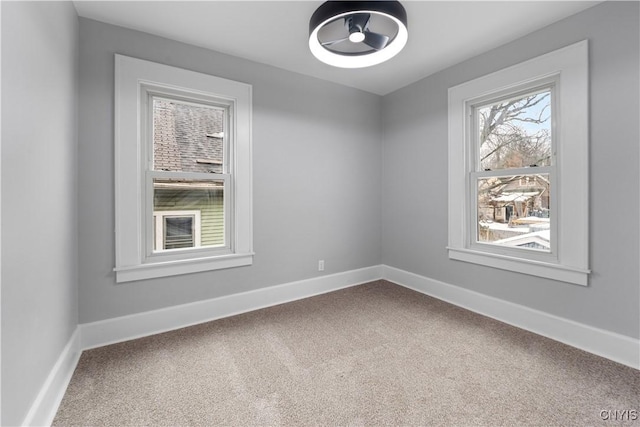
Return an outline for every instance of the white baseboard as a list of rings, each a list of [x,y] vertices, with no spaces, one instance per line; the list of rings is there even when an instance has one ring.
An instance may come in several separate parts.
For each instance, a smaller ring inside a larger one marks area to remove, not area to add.
[[[371,267],[318,277],[207,300],[79,325],[61,354],[46,380],[23,423],[30,426],[50,425],[53,420],[83,350],[151,335],[301,299],[353,286],[383,278],[394,283],[512,325],[640,370],[640,340],[596,328],[449,284],[385,265]]]
[[[22,424],[25,426],[50,426],[53,420],[67,388],[80,357],[81,352],[80,347],[80,336],[77,327],[46,379]]]
[[[583,324],[524,306],[489,296],[382,264],[382,278],[389,281],[475,312],[569,345],[631,367],[640,370],[640,340]]]
[[[325,293],[379,279],[381,278],[381,266],[375,266],[313,278],[202,301],[196,302],[79,325],[81,333],[81,349],[88,349],[160,333],[268,307]]]

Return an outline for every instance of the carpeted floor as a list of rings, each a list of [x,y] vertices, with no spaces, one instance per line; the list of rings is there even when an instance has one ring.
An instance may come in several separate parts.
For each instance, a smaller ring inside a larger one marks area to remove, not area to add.
[[[640,425],[640,420],[630,421],[634,413],[639,417],[640,371],[610,361],[465,310],[382,280],[348,289],[208,323],[84,352],[54,421],[54,425],[110,426],[207,425],[242,426],[345,425],[432,425],[436,426],[503,425],[569,426],[602,425]]]

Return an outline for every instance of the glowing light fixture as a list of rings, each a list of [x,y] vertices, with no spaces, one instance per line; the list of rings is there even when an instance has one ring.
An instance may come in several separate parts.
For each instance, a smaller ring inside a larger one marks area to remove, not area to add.
[[[311,17],[309,25],[309,47],[314,56],[321,61],[333,66],[345,68],[360,68],[375,65],[391,59],[403,49],[408,40],[407,19],[405,8],[397,1],[327,1],[320,6]]]

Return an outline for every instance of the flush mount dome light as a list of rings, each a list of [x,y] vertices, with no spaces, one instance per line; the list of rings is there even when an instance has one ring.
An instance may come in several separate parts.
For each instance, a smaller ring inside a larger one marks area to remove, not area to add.
[[[327,1],[320,6],[311,17],[309,25],[309,47],[314,56],[323,62],[333,66],[345,68],[358,68],[371,66],[384,62],[399,53],[405,45],[408,39],[406,10],[398,1]]]

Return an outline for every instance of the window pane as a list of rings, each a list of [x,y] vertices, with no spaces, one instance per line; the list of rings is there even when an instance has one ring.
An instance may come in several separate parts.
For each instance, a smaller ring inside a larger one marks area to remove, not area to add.
[[[225,245],[224,201],[224,181],[212,181],[176,179],[154,179],[153,185],[154,193],[154,216],[156,220],[156,226],[154,230],[154,243],[156,251],[167,250],[188,247],[212,247]]]
[[[533,174],[502,177],[478,178],[478,242],[482,242],[511,247],[531,248],[549,252],[551,240],[550,229],[550,174]]]
[[[153,98],[153,138],[154,170],[196,172],[206,172],[223,173],[224,149],[224,121],[225,110],[205,105],[195,105],[172,101],[161,98]]]
[[[163,248],[168,249],[195,247],[195,231],[194,216],[164,216],[164,243]]]
[[[549,166],[551,162],[551,143],[552,139],[551,126],[551,90],[547,89],[536,93],[487,105],[476,109],[479,137],[479,157],[481,170],[494,170],[525,167],[533,165],[542,166]]]

